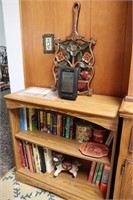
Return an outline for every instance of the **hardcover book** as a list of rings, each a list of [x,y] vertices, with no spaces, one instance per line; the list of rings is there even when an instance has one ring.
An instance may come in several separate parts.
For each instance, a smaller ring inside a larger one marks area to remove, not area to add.
[[[36,144],[32,144],[33,153],[35,166],[35,171],[36,173],[40,173],[41,171],[40,157],[39,155],[38,146]]]
[[[70,137],[70,120],[71,120],[69,116],[66,116],[66,120],[65,129],[65,136],[68,140]]]
[[[44,154],[44,150],[43,147],[39,146],[37,146],[39,153],[40,160],[39,158],[41,168],[41,172],[44,173],[46,172],[46,166]]]
[[[103,164],[100,164],[100,165],[96,179],[96,180],[95,184],[98,188],[101,180],[103,168]]]
[[[99,170],[100,164],[101,163],[96,163],[96,165],[93,177],[92,182],[92,184],[95,184],[97,175]]]
[[[55,167],[54,166],[52,154],[52,150],[48,149],[49,148],[44,148],[44,154],[46,166],[46,169],[47,173],[51,173],[54,169]]]
[[[20,125],[21,131],[24,131],[25,129],[25,122],[24,113],[24,109],[22,108],[20,108]]]
[[[34,167],[32,159],[32,154],[31,147],[29,143],[26,143],[26,150],[28,159],[29,167],[30,171],[33,172],[34,172]]]
[[[58,114],[57,115],[57,135],[61,136],[62,132],[62,115]]]
[[[93,161],[91,162],[91,166],[88,178],[89,183],[92,183],[92,181],[95,169],[96,165],[96,163],[97,162]]]

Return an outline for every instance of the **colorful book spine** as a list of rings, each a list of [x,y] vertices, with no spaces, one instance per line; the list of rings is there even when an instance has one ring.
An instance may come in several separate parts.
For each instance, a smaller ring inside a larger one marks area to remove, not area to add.
[[[41,130],[41,126],[40,123],[41,125],[40,120],[40,110],[37,110],[37,130]]]
[[[24,131],[25,129],[25,124],[24,113],[24,109],[22,108],[20,108],[20,125],[21,131]]]
[[[26,150],[28,159],[29,167],[30,171],[33,172],[34,172],[34,169],[32,159],[32,152],[30,146],[30,144],[28,143],[26,143]]]
[[[26,116],[27,126],[27,130],[30,130],[29,119],[29,108],[26,108]]]
[[[52,150],[48,149],[49,148],[44,148],[44,156],[46,165],[46,169],[47,173],[51,173],[54,169],[54,166],[52,154]]]
[[[47,132],[50,133],[51,133],[51,113],[49,112],[47,112]]]
[[[57,114],[56,113],[52,113],[52,134],[57,135]]]
[[[68,116],[66,116],[66,120],[65,129],[65,136],[68,140],[70,137],[70,117]]]
[[[99,186],[101,180],[103,168],[103,164],[100,164],[100,165],[96,179],[96,182],[95,183],[96,187],[100,187]]]
[[[35,166],[35,171],[36,173],[40,173],[41,171],[40,159],[38,150],[38,146],[36,144],[32,144],[33,154]]]
[[[95,171],[93,177],[92,184],[95,184],[97,175],[99,170],[100,164],[101,163],[96,163]]]
[[[22,146],[22,141],[19,140],[18,142],[19,146],[19,150],[21,162],[22,167],[25,168],[26,166],[25,157],[24,159],[24,154]]]
[[[26,142],[22,140],[22,144],[23,150],[25,161],[26,167],[29,168],[28,157],[27,158],[26,146]]]
[[[62,115],[58,114],[57,115],[57,135],[61,136],[62,130]]]
[[[44,128],[43,126],[43,131],[47,132],[47,120],[46,111],[43,111],[43,122]]]
[[[65,127],[66,123],[66,116],[62,116],[62,134],[60,134],[64,137],[65,137],[66,131]]]
[[[29,110],[29,130],[32,130],[32,121],[33,109],[31,108],[27,109]]]
[[[24,120],[25,126],[25,130],[27,130],[27,115],[26,108],[22,108],[24,109]]]
[[[101,180],[100,187],[99,186],[100,191],[106,193],[108,185],[108,182],[110,170],[110,166],[108,165],[104,165],[102,176]]]
[[[90,170],[88,178],[89,183],[92,183],[92,181],[95,169],[96,165],[96,162],[94,161],[92,161]]]
[[[74,127],[74,118],[72,116],[70,119],[70,139],[74,139],[75,138]]]
[[[44,111],[40,110],[40,131],[43,131],[44,129],[44,123],[43,116],[43,112]]]

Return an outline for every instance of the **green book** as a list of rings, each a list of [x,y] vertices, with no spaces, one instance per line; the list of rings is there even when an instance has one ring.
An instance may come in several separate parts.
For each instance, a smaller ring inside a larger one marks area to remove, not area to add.
[[[66,118],[66,122],[65,131],[66,129],[65,133],[65,137],[69,139],[70,137],[70,117],[67,116]]]
[[[100,164],[100,165],[96,179],[95,185],[98,187],[99,186],[102,175],[103,168],[103,164]]]

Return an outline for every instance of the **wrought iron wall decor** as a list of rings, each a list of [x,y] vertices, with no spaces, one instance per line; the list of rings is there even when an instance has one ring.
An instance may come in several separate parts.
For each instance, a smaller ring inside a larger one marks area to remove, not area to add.
[[[55,82],[53,86],[54,91],[58,88],[58,74],[59,68],[67,66],[72,67],[78,67],[79,69],[78,91],[78,94],[92,95],[94,89],[90,88],[90,84],[94,76],[95,71],[93,65],[94,67],[95,60],[93,52],[93,47],[96,43],[96,41],[92,38],[89,39],[91,40],[87,40],[82,36],[78,33],[78,21],[80,9],[81,5],[80,2],[75,2],[73,5],[73,18],[72,33],[68,36],[64,39],[66,40],[55,39],[55,53],[54,58],[53,73]]]

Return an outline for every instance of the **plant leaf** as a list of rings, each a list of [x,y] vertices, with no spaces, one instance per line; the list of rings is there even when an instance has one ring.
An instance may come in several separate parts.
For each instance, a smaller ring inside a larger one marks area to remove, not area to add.
[[[84,42],[81,46],[82,51],[83,50],[86,49],[89,45],[89,43],[88,42]]]

